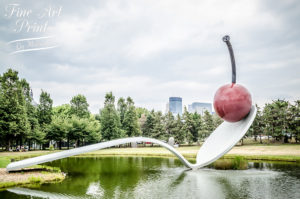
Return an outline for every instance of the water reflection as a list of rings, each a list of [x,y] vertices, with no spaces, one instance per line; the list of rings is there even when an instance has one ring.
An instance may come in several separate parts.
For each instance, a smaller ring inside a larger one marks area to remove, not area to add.
[[[58,193],[53,193],[41,191],[25,188],[16,187],[14,188],[10,188],[6,190],[8,191],[19,195],[30,196],[31,198],[35,197],[40,198],[59,199],[72,199],[81,198],[83,197],[78,197],[70,195]]]
[[[226,171],[210,169],[209,168],[198,170],[187,170],[177,159],[130,157],[107,157],[103,158],[69,158],[52,162],[51,165],[58,166],[64,171],[68,173],[68,177],[62,183],[56,184],[46,184],[34,189],[12,188],[0,193],[0,198],[25,198],[26,195],[39,198],[217,198],[300,198],[300,167],[296,165],[286,164],[254,163],[250,164],[251,169],[240,171]]]
[[[99,182],[94,182],[90,183],[90,184],[86,192],[86,196],[87,195],[99,198],[103,196],[104,191],[101,186]]]

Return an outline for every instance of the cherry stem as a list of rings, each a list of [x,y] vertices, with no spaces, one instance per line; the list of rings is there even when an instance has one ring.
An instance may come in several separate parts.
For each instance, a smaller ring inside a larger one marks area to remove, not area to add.
[[[227,45],[229,52],[231,60],[232,68],[232,83],[236,83],[236,68],[234,55],[231,43],[230,42],[230,37],[227,35],[226,34],[223,38],[223,40]]]

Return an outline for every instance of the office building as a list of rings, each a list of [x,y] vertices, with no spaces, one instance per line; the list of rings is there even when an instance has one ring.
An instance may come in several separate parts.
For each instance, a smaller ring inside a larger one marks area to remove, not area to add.
[[[205,103],[195,102],[190,105],[188,105],[188,111],[192,113],[197,112],[199,114],[204,115],[204,112],[207,110],[211,115],[212,113],[212,104],[210,103]]]
[[[174,115],[178,115],[176,114],[182,115],[182,98],[180,97],[169,97],[169,111]]]

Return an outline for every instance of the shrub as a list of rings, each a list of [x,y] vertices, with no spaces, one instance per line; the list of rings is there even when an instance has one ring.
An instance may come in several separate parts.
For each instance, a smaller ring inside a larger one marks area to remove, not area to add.
[[[218,160],[212,164],[215,169],[224,170],[243,170],[248,169],[248,161],[243,158],[244,157],[237,156],[233,159],[229,159],[223,160],[225,159],[219,160]]]
[[[231,169],[238,170],[243,170],[248,169],[248,161],[244,158],[240,156],[236,156],[232,161],[233,165],[233,168]]]
[[[52,145],[50,145],[49,148],[50,151],[53,151],[54,150],[54,146]]]

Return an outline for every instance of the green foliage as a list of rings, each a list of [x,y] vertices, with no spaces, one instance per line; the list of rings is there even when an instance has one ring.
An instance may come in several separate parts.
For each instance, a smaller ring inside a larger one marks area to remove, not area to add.
[[[144,114],[143,113],[139,119],[138,117],[138,122],[142,136],[143,134],[143,133],[145,129],[146,126],[145,126],[147,118],[148,117]]]
[[[70,104],[71,106],[70,113],[82,118],[88,118],[90,114],[89,109],[88,111],[89,104],[88,104],[85,96],[80,94],[78,94],[71,99]]]
[[[187,112],[186,107],[184,110],[183,118],[185,122],[185,124],[183,124],[187,127],[185,127],[187,130],[187,135],[186,135],[188,143],[198,142],[199,136],[203,130],[203,123],[201,115],[195,112],[196,113],[191,113]]]
[[[42,180],[42,178],[40,177],[31,176],[33,177],[29,177],[28,179],[30,183],[40,183]]]
[[[22,143],[22,138],[27,135],[30,128],[26,112],[26,103],[24,93],[27,92],[27,87],[21,87],[26,85],[24,80],[19,81],[18,72],[11,69],[7,70],[0,78],[0,134],[0,138],[6,141],[6,150],[9,150],[12,140],[19,139]]]
[[[175,137],[176,131],[176,122],[174,117],[172,113],[170,112],[166,113],[166,114],[164,118],[164,123],[166,132],[166,136],[169,138],[171,137]]]
[[[206,110],[204,113],[203,120],[203,130],[200,135],[199,137],[202,139],[203,139],[209,136],[213,131],[215,129],[212,115]]]
[[[164,126],[163,121],[163,116],[161,112],[159,111],[154,113],[154,119],[153,121],[154,123],[151,137],[162,140],[167,140],[167,136],[166,135]]]
[[[146,120],[143,126],[142,133],[143,136],[146,137],[152,137],[154,126],[155,120],[154,122],[155,113],[153,109],[147,116]]]
[[[66,115],[62,114],[56,114],[52,117],[52,121],[50,125],[48,125],[48,129],[47,138],[49,140],[54,140],[60,143],[67,140],[69,145],[69,141],[74,141],[79,147],[80,143],[92,143],[99,142],[101,138],[100,129],[100,125],[99,121],[96,120],[94,116],[91,115],[89,118],[81,118],[75,115],[74,115],[70,117],[66,117]],[[59,146],[61,149],[60,145]]]
[[[179,144],[184,143],[186,132],[187,130],[185,129],[183,121],[181,119],[180,115],[177,115],[176,119],[175,132],[175,142],[177,142]]]
[[[256,105],[257,111],[257,113],[252,125],[251,126],[248,131],[247,135],[249,136],[253,136],[256,142],[258,135],[260,139],[260,143],[262,143],[261,137],[263,133],[264,121],[262,116],[262,112],[261,112],[259,107],[257,106],[259,105]]]
[[[127,105],[125,100],[122,96],[121,98],[119,98],[117,105],[117,110],[119,114],[120,118],[120,120],[123,130],[124,128],[123,123],[124,125],[124,120],[127,109]]]
[[[280,140],[284,135],[287,131],[288,127],[287,118],[288,102],[286,101],[281,100],[278,100],[274,101],[270,104],[266,104],[264,108],[263,115],[266,124],[265,129],[264,129],[267,135],[273,136],[276,140]]]
[[[115,97],[113,96],[112,92],[110,92],[106,94],[105,98],[104,107],[100,112],[101,131],[102,135],[102,139],[107,140],[115,139],[118,138],[122,137],[124,132],[122,131],[121,126],[119,114],[117,112],[114,105],[115,101]]]
[[[198,137],[198,132],[194,127],[194,121],[192,117],[192,113],[189,113],[186,108],[185,106],[184,108],[183,118],[184,122],[182,127],[183,132],[185,135],[186,140],[189,144],[193,143],[193,133],[196,137],[195,138],[196,142]]]
[[[52,107],[53,101],[50,97],[50,94],[42,90],[39,101],[40,103],[38,106],[38,118],[39,124],[43,127],[51,123],[52,119]]]
[[[134,104],[133,100],[129,97],[127,99],[127,103],[126,107],[127,107],[124,117],[122,127],[123,125],[123,130],[125,130],[126,135],[129,137],[133,136],[137,136],[141,135],[140,127],[139,126],[138,119]]]
[[[297,143],[300,139],[300,100],[296,100],[298,101],[295,101],[294,105],[290,105],[288,111],[287,117],[288,123],[288,130],[295,138]]]
[[[223,120],[216,114],[213,114],[213,119],[214,129],[216,129],[222,122],[223,124]]]
[[[213,163],[213,167],[216,169],[223,170],[243,170],[248,169],[248,161],[243,157],[240,156],[236,156],[232,159],[220,159],[216,161]]]
[[[72,114],[71,109],[71,105],[69,104],[62,104],[64,105],[57,106],[52,108],[52,111],[53,115],[60,115],[65,118],[71,118]]]
[[[143,114],[144,116],[145,114],[145,116],[149,114],[149,111],[145,108],[140,107],[136,107],[136,111],[138,118],[141,118]]]
[[[92,143],[99,142],[101,138],[100,129],[100,125],[98,121],[92,116],[89,118],[80,118],[76,116],[71,117],[73,118],[68,119],[68,124],[69,122],[67,133],[69,140],[74,140],[78,143],[76,144],[79,145],[79,142],[84,140],[84,142],[88,143]]]
[[[236,156],[232,161],[233,165],[233,169],[236,170],[241,170],[246,169],[248,168],[248,164],[247,160],[244,160],[246,159],[240,156]]]
[[[49,140],[53,140],[59,142],[59,147],[61,150],[61,144],[65,137],[66,137],[68,128],[69,128],[68,125],[67,119],[61,116],[54,115],[51,120],[52,120],[51,124],[47,125],[46,131],[47,133],[46,138]]]
[[[52,144],[49,146],[49,150],[52,151],[54,150],[54,146]]]

